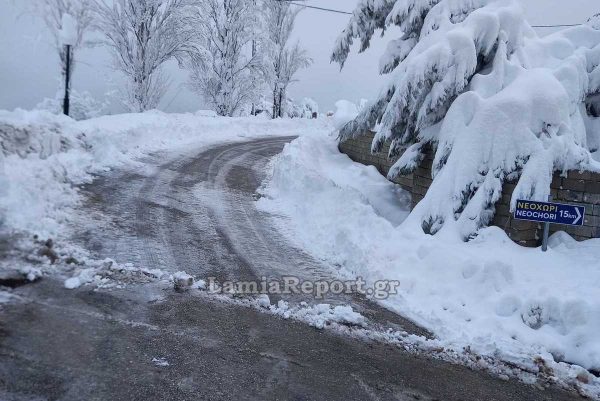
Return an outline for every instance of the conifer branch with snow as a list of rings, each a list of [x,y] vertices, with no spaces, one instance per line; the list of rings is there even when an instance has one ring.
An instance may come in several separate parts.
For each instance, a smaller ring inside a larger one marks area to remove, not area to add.
[[[520,198],[547,200],[553,172],[574,169],[600,169],[590,152],[598,150],[600,134],[590,103],[600,89],[600,32],[590,25],[571,28],[542,39],[538,37],[525,20],[521,9],[515,0],[362,0],[335,46],[332,59],[343,66],[355,38],[361,41],[361,52],[367,48],[375,32],[396,25],[403,34],[390,42],[380,61],[380,71],[392,76],[377,98],[354,119],[339,130],[341,140],[371,129],[377,130],[371,149],[377,153],[386,141],[391,141],[389,157],[393,157],[408,149],[390,170],[389,178],[409,172],[416,167],[427,148],[434,149],[433,182],[426,196],[417,206],[409,219],[421,222],[425,231],[435,233],[445,226],[457,226],[461,237],[468,238],[493,218],[495,202],[500,198],[503,181],[519,179],[513,195],[513,203]]]

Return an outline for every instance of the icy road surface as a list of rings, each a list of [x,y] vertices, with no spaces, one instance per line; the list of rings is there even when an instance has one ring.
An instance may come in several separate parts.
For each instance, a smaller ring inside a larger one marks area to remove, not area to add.
[[[302,323],[260,313],[251,308],[212,301],[208,298],[143,284],[110,291],[83,287],[68,292],[60,282],[49,278],[15,289],[18,301],[0,307],[0,399],[5,400],[289,400],[573,400],[573,394],[496,379],[482,372],[408,353],[397,347],[354,339],[329,330],[319,330]],[[253,279],[291,274],[310,279],[332,278],[331,270],[290,245],[271,226],[269,218],[254,208],[255,193],[269,158],[278,153],[290,138],[279,138],[224,145],[207,150],[183,153],[174,159],[160,154],[150,158],[144,172],[123,171],[106,174],[85,189],[88,198],[83,210],[87,220],[76,239],[99,256],[173,272],[184,270],[198,278],[213,276],[223,279]],[[377,326],[399,328],[418,334],[424,333],[419,327],[363,299],[337,297],[324,302],[350,305]]]

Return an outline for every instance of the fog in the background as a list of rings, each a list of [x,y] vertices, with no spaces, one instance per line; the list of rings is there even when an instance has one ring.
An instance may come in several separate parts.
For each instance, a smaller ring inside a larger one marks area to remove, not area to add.
[[[299,81],[291,85],[289,96],[298,100],[304,97],[312,97],[318,102],[322,111],[333,109],[335,101],[342,98],[354,101],[375,96],[386,77],[380,77],[377,71],[378,59],[385,47],[386,40],[376,39],[365,53],[358,55],[354,51],[341,73],[337,64],[330,64],[329,59],[334,41],[349,19],[349,15],[337,14],[305,8],[298,17],[294,36],[309,52],[314,61],[312,66],[298,74]],[[53,97],[59,85],[58,79],[59,73],[57,55],[51,44],[51,40],[41,20],[25,13],[26,3],[33,0],[0,0],[0,109],[32,108],[45,97]],[[72,87],[80,91],[87,90],[100,99],[109,91],[117,89],[121,78],[110,68],[111,60],[105,47],[80,50]],[[577,23],[586,21],[591,15],[600,12],[600,3],[596,0],[521,0],[530,23],[534,25]],[[185,87],[187,73],[171,62],[166,68],[172,79],[171,87],[159,107],[169,112],[194,111],[204,106],[200,97]],[[348,11],[352,11],[356,0],[307,0],[306,4]],[[539,34],[551,33],[553,29],[538,29]],[[120,111],[117,106],[112,111]]]

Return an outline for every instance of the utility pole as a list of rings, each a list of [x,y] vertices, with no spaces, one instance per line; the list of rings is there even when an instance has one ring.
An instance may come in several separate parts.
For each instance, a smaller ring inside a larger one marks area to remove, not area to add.
[[[70,98],[69,100],[70,90],[70,81],[71,59],[71,45],[66,43],[65,47],[66,51],[65,64],[65,90],[63,106],[63,114],[68,116],[69,114]]]
[[[256,41],[254,38],[252,41],[252,58],[253,60],[256,55]],[[254,101],[254,97],[251,106],[251,114],[252,116],[256,115],[256,107]],[[254,82],[254,76],[252,79],[253,79]]]
[[[77,43],[77,22],[69,13],[63,13],[61,20],[60,41],[65,47],[65,86],[65,93],[63,105],[63,112],[65,115],[69,115],[70,98],[69,100],[70,92],[71,70],[72,59],[71,61],[72,49]]]
[[[252,44],[251,51],[251,55],[253,62],[256,55],[256,45],[255,32],[253,32]],[[256,115],[256,107],[254,101],[254,97],[251,104],[251,114],[252,116]],[[255,9],[256,7],[256,0],[253,0],[253,5]],[[256,10],[252,10],[255,12],[256,14]],[[254,82],[254,76],[252,79],[253,79]]]

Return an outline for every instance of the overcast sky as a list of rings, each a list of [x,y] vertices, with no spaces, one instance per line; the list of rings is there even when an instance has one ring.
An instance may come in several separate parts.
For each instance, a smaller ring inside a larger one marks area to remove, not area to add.
[[[334,41],[349,19],[348,15],[305,9],[299,14],[293,36],[307,49],[314,62],[312,66],[298,74],[299,81],[290,86],[290,96],[298,100],[304,97],[311,97],[319,103],[321,111],[332,110],[337,99],[346,99],[357,102],[360,98],[373,98],[386,78],[378,76],[377,69],[378,59],[385,46],[385,40],[375,40],[370,49],[360,55],[353,53],[341,73],[338,65],[328,63]],[[24,13],[24,4],[30,0],[0,0],[0,109],[31,108],[45,97],[53,97],[58,87],[58,61],[47,32],[40,20]],[[531,24],[559,24],[584,22],[590,16],[600,11],[600,2],[593,0],[520,0]],[[75,73],[73,87],[78,90],[87,90],[97,97],[101,97],[119,84],[119,78],[110,68],[110,59],[106,50],[102,48],[81,50]],[[188,91],[184,84],[188,75],[173,63],[166,68],[172,80],[172,86],[159,107],[168,112],[194,111],[204,106],[200,96]],[[307,0],[306,4],[348,11],[352,11],[356,0]],[[538,29],[540,34],[550,33],[553,29]]]

